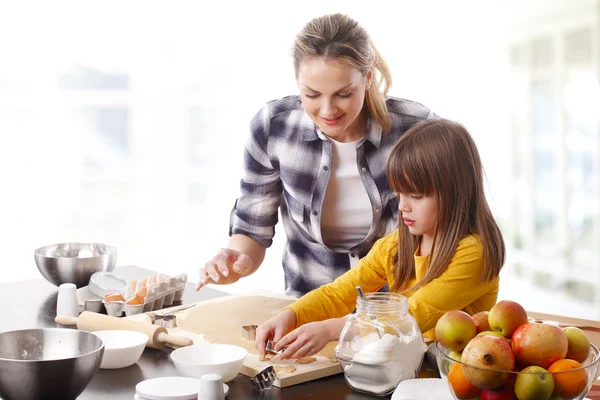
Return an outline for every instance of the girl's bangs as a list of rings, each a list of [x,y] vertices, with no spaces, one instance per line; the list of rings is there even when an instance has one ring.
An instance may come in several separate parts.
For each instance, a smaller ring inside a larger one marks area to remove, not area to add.
[[[388,166],[388,182],[391,188],[397,193],[411,193],[429,195],[433,193],[433,186],[430,179],[425,173],[426,169],[415,155],[409,155],[408,152],[398,152],[395,157],[391,157]]]

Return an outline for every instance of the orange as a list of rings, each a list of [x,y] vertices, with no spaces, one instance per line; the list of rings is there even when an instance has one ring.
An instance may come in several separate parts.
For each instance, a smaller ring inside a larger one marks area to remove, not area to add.
[[[448,375],[448,379],[456,397],[462,400],[470,399],[479,397],[481,393],[481,389],[478,388],[469,382],[466,378],[463,372],[462,365],[459,363],[454,363],[451,367]]]
[[[553,394],[560,397],[571,398],[575,397],[582,393],[587,386],[588,378],[587,374],[580,363],[574,360],[568,359],[561,359],[554,362],[548,369],[548,371],[553,373],[554,385],[554,390]]]

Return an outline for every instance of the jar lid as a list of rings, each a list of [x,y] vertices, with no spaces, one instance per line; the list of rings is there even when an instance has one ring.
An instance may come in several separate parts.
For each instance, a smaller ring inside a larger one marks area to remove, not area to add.
[[[150,400],[194,400],[198,399],[198,393],[200,386],[200,380],[195,378],[183,377],[162,377],[144,380],[136,385],[136,393],[139,397]]]

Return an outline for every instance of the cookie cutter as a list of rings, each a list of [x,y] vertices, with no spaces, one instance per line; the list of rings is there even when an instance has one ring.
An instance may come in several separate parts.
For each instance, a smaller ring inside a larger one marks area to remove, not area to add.
[[[272,388],[273,383],[277,377],[276,373],[273,367],[269,366],[250,379],[252,385],[254,389],[261,391]]]
[[[277,352],[274,348],[275,344],[270,340],[267,340],[266,344],[265,349],[268,353],[275,354],[280,354],[284,352],[287,348],[287,346],[285,346]]]
[[[188,303],[190,304],[185,304],[174,307],[168,309],[155,311],[149,311],[145,313],[150,317],[153,318],[156,316],[164,316],[174,314],[180,311],[182,311],[193,307],[198,303]]]
[[[247,340],[251,341],[255,341],[256,335],[256,329],[259,327],[256,325],[245,325],[247,326],[242,326],[242,337]]]
[[[163,315],[159,314],[152,314],[151,316],[153,325],[159,326],[167,328],[173,328],[177,327],[177,320],[176,315],[172,314]]]
[[[173,328],[177,327],[177,318],[175,314],[176,313],[183,310],[188,309],[196,305],[196,303],[192,303],[190,304],[186,304],[170,308],[165,310],[146,312],[146,314],[151,318],[152,324],[163,327],[168,328]]]

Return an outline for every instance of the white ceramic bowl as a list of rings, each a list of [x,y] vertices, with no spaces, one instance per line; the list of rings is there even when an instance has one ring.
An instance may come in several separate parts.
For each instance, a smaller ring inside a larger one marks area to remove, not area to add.
[[[247,355],[248,351],[242,347],[233,345],[225,344],[198,343],[191,346],[181,348],[174,350],[171,354],[171,358],[180,374],[184,376],[200,379],[203,375],[210,374],[219,374],[222,378],[223,382],[228,382],[234,379],[240,371]]]
[[[133,365],[138,361],[142,354],[149,338],[146,334],[134,331],[122,330],[106,330],[93,332],[97,336],[101,338],[104,343],[105,349],[100,369],[113,369],[124,368]]]

